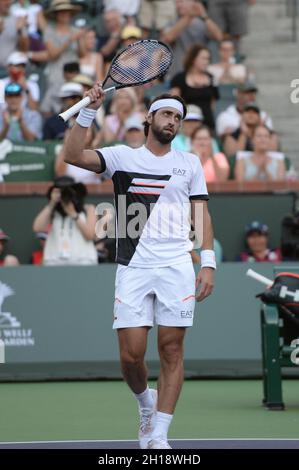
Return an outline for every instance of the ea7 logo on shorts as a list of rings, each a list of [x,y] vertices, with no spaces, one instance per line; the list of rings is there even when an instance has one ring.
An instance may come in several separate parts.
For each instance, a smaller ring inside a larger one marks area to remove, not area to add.
[[[191,310],[187,310],[185,311],[181,311],[181,318],[192,318],[193,314],[193,311]]]
[[[183,176],[186,174],[186,170],[185,169],[173,168],[173,173],[174,175]]]

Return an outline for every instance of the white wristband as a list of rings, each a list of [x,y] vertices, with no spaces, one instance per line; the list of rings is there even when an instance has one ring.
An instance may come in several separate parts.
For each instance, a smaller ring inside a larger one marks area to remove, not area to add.
[[[212,250],[202,250],[200,254],[201,258],[201,268],[208,267],[215,269],[216,269],[216,267],[215,252]]]
[[[96,116],[97,110],[92,109],[88,108],[84,108],[82,109],[81,109],[79,114],[77,118],[76,117],[76,122],[82,127],[87,128],[91,126],[93,121],[94,120]]]

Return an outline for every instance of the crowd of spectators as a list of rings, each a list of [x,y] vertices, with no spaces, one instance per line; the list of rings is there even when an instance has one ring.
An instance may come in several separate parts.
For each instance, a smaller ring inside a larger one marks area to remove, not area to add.
[[[3,93],[3,104],[0,99],[0,140],[8,139],[15,142],[60,140],[61,146],[55,157],[55,177],[73,178],[75,184],[102,183],[100,176],[64,163],[64,142],[75,117],[66,124],[57,117],[58,113],[79,101],[96,80],[103,80],[113,57],[120,49],[142,38],[152,37],[160,39],[171,46],[175,58],[167,76],[142,87],[119,90],[105,100],[105,107],[99,111],[86,139],[86,149],[124,142],[133,148],[144,144],[143,121],[150,100],[163,91],[181,95],[188,105],[188,111],[180,132],[173,141],[173,148],[194,152],[201,161],[208,183],[235,179],[239,181],[271,181],[287,179],[292,164],[281,148],[277,132],[270,116],[258,104],[258,89],[253,70],[249,70],[243,57],[241,39],[248,31],[248,9],[256,0],[218,0],[208,1],[186,0],[44,0],[40,2],[36,0],[0,0],[0,98]],[[48,232],[49,216],[46,208],[34,222],[34,231],[40,234]],[[60,203],[60,211],[50,223],[56,228],[66,216],[72,218],[72,210]],[[83,225],[88,222],[91,209],[82,205],[79,215]],[[59,191],[53,190],[50,196],[50,202],[55,199]],[[94,248],[89,258],[95,260]],[[2,251],[6,238],[1,238]]]

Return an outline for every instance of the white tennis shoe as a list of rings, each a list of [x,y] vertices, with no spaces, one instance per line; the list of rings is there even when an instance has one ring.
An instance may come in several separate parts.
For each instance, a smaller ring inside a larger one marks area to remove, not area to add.
[[[152,395],[153,401],[153,408],[140,413],[140,417],[139,434],[138,433],[139,440],[139,444],[141,449],[148,449],[148,444],[151,438],[151,435],[153,431],[155,423],[155,418],[157,409],[157,405],[158,395],[156,390],[150,389]]]
[[[148,442],[148,449],[171,449],[171,447],[166,439],[163,439],[162,437],[160,438],[153,439]]]

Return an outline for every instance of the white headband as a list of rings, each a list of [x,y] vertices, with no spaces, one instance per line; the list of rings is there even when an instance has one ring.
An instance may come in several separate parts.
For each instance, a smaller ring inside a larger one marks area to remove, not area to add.
[[[184,116],[184,110],[183,106],[181,102],[173,98],[168,98],[170,99],[161,99],[156,101],[150,106],[149,113],[153,113],[152,112],[162,108],[169,107],[175,108],[175,109],[179,111],[182,116]]]

